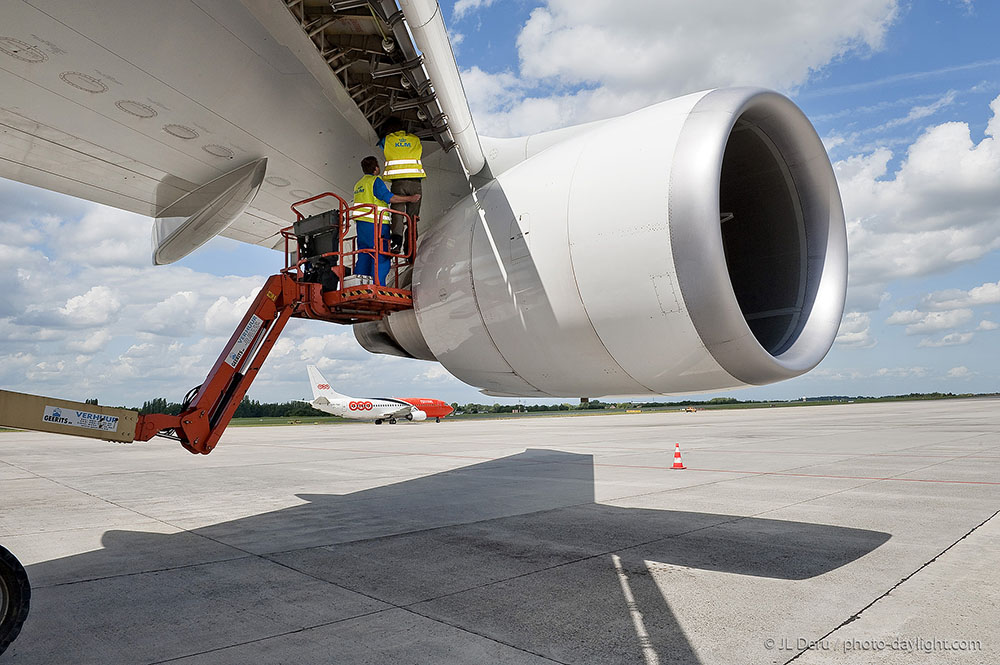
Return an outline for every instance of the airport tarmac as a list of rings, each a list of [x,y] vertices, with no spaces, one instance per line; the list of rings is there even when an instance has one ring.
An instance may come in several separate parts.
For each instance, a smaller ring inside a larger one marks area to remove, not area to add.
[[[33,585],[32,610],[19,638],[0,659],[0,664],[171,663],[184,664],[547,664],[964,663],[1000,663],[1000,516],[1000,401],[984,399],[809,407],[382,425],[231,428],[211,456],[193,456],[167,440],[124,445],[35,433],[0,432],[0,542],[23,560]],[[685,470],[671,470],[675,442],[681,445]]]

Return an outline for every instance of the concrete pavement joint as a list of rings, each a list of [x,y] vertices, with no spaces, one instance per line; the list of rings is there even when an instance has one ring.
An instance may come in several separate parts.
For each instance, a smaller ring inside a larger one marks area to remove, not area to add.
[[[845,626],[861,618],[863,613],[920,572],[936,561],[942,556],[981,527],[1000,514],[1000,510],[998,510],[964,534],[939,553],[897,582],[887,590],[827,633],[817,639],[814,643],[820,643],[827,639],[834,633]],[[796,660],[810,649],[804,648],[783,664],[787,665]]]
[[[841,489],[833,492],[748,515],[742,516],[734,516],[730,519],[676,533],[624,547],[610,550],[568,561],[544,568],[444,594],[430,598],[426,598],[400,607],[414,612],[427,618],[433,618],[414,611],[413,606],[435,601],[445,598],[546,572],[585,561],[603,558],[612,554],[626,552],[656,543],[725,525],[732,524],[747,519],[752,519],[765,514],[831,495],[852,490],[875,482]],[[662,492],[669,492],[686,488],[672,488]],[[704,484],[714,484],[720,482],[728,482],[729,479]],[[552,511],[541,511],[537,514]]]
[[[965,455],[952,456],[939,462],[933,462],[913,469],[907,470],[893,476],[877,477],[820,474],[791,473],[797,469],[805,469],[823,464],[824,463],[808,464],[790,468],[782,471],[749,471],[689,468],[694,471],[730,473],[740,473],[758,475],[787,476],[796,477],[810,477],[883,481],[918,482],[952,484],[1000,485],[1000,482],[986,481],[971,481],[936,479],[906,478],[901,476],[962,459],[967,459],[981,451],[976,451]],[[1000,447],[995,445],[985,449],[990,450]],[[927,446],[916,446],[913,448],[919,448]],[[976,438],[980,435],[968,438]]]
[[[837,494],[854,490],[871,485],[877,484],[882,479],[872,479],[871,481],[858,484],[814,496],[782,506],[772,508],[746,516],[749,517],[758,517],[773,512]],[[615,498],[614,501],[618,501],[635,498],[649,496],[683,490],[693,487],[701,487],[709,485],[741,480],[754,476],[748,472],[748,475],[744,475],[734,478],[729,478],[692,485],[653,491],[629,496]]]
[[[502,579],[467,588],[439,596],[423,599],[402,607],[404,609],[410,609],[415,605],[422,603],[430,602],[451,596],[511,581],[517,579],[556,569],[562,567],[593,559],[601,558],[617,552],[624,552],[670,539],[727,524],[731,524],[741,520],[755,518],[770,513],[828,496],[850,491],[869,485],[877,484],[879,482],[887,480],[892,480],[895,478],[890,477],[886,478],[858,478],[872,481],[870,482],[852,486],[787,504],[749,515],[743,516],[734,516],[734,519],[721,521],[713,524],[701,527],[640,543],[635,544],[624,548],[619,548],[580,558],[558,564],[541,569]],[[902,580],[894,588],[911,577],[914,574],[927,565],[938,558],[938,557],[992,518],[992,516],[975,527],[962,537],[928,562]],[[652,494],[665,493],[688,488],[692,486],[687,486],[679,488],[675,488],[637,495],[635,496],[643,496],[647,494]],[[947,462],[952,460],[945,460],[945,461],[933,463],[920,468],[926,468]],[[726,482],[731,479],[703,483],[705,485]],[[861,610],[862,612],[876,602],[877,599]],[[615,499],[615,501],[633,497],[621,497]],[[893,589],[889,589],[883,596],[888,594]],[[824,639],[830,635],[828,634],[820,639]],[[916,470],[911,470],[903,473],[909,473]],[[961,459],[961,457],[955,457],[954,459]],[[591,505],[589,504],[578,504],[581,505]],[[488,522],[493,520],[483,520]],[[784,475],[782,474],[772,474],[775,475]],[[551,512],[549,511],[539,511],[542,512]]]
[[[914,482],[951,484],[994,485],[1000,485],[1000,482],[986,481],[975,481],[905,478],[893,476],[855,476],[824,474],[814,474],[766,471],[733,470],[686,467],[688,471],[716,473],[743,474],[747,475],[764,476],[804,477],[813,478],[843,479],[885,481]],[[671,467],[620,465],[606,465],[621,468],[669,469]],[[914,471],[906,471],[910,473]]]
[[[163,520],[141,512],[132,508],[127,507],[107,498],[101,497],[82,489],[73,486],[65,482],[45,476],[39,476],[39,477],[71,491],[76,492],[142,517],[152,522],[159,523],[175,529],[186,530]]]
[[[424,603],[433,602],[445,598],[509,582],[586,561],[603,558],[615,553],[624,552],[674,538],[680,537],[718,526],[737,522],[752,516],[733,516],[733,519],[720,521],[712,524],[699,527],[619,548],[612,549],[566,561],[539,569],[500,579],[433,597],[421,599],[405,605],[397,606],[403,609],[411,609],[415,606]],[[551,511],[539,511],[542,513]]]
[[[36,479],[48,479],[43,476],[39,474],[28,469],[22,467],[14,463],[3,460],[2,463],[25,473],[28,473]],[[31,478],[25,478],[23,479],[10,479],[10,481],[21,480],[27,480]]]
[[[605,557],[616,552],[621,552],[693,533],[724,524],[733,523],[753,516],[732,516],[733,519],[722,521],[634,544],[624,548],[617,548],[563,562],[535,570],[469,587],[436,596],[425,598],[403,605],[398,605],[392,602],[347,586],[329,581],[297,568],[289,564],[268,558],[277,554],[287,554],[316,548],[303,548],[272,553],[260,556],[271,562],[315,579],[376,601],[388,604],[395,608],[411,611],[415,614],[431,620],[438,620],[413,610],[413,606],[488,587],[586,561]],[[373,542],[410,535],[497,521],[505,517],[494,517],[476,521],[436,527],[351,541],[352,543]],[[558,511],[566,508],[595,505],[591,503],[582,503],[575,505],[515,515],[521,517]],[[334,547],[348,543],[337,543],[332,545],[318,546],[323,548]]]
[[[33,590],[50,589],[112,579],[116,579],[139,576],[148,574],[166,572],[209,565],[228,563],[252,558],[256,555],[246,555],[224,559],[220,559],[159,568],[155,569],[100,576],[90,578],[40,585],[32,584]]]
[[[224,651],[236,647],[258,643],[319,628],[325,627],[357,619],[373,616],[386,611],[386,608],[339,619],[310,626],[303,627],[267,636],[192,653],[157,661],[151,661],[146,665],[160,665],[206,654]]]
[[[262,558],[270,562],[329,585],[344,590],[363,596],[369,599],[388,605],[389,607],[343,619],[330,622],[323,623],[289,632],[284,634],[291,634],[311,629],[339,623],[353,619],[370,616],[396,609],[402,610],[430,621],[451,627],[458,630],[498,643],[521,652],[527,653],[561,665],[568,665],[570,664],[554,660],[548,657],[484,634],[458,626],[434,617],[424,615],[411,609],[408,605],[399,605],[365,592],[321,578],[305,571],[300,570],[289,564],[282,562],[269,559],[262,555]],[[250,641],[242,644],[247,644],[261,641],[264,639],[270,639],[284,635],[283,634],[273,636]],[[411,532],[409,533],[421,533],[424,531],[432,531],[438,528],[446,528],[448,527],[437,527],[437,528]],[[367,540],[380,540],[388,537],[380,537]],[[237,644],[225,648],[229,648],[233,646],[241,646]],[[149,665],[160,665],[157,663],[152,663]],[[358,542],[367,542],[365,539]],[[220,649],[213,649],[212,651],[216,651]],[[290,550],[293,551],[303,551],[301,550]],[[305,549],[314,549],[312,548],[302,548]],[[454,594],[445,594],[445,596],[450,595]],[[462,591],[468,591],[468,589]]]
[[[856,458],[875,457],[905,458],[909,459],[918,458],[930,458],[955,459],[953,455],[935,454],[911,454],[889,453],[846,453],[799,451],[789,450],[785,451],[771,450],[756,450],[720,449],[697,448],[695,452],[724,453],[775,454],[788,456],[803,455]],[[986,456],[973,454],[965,457],[972,459],[1000,460],[1000,456]]]
[[[414,610],[408,606],[395,606],[399,609],[420,617],[482,638],[534,656],[559,665],[573,665],[570,663],[556,660],[550,657],[528,649],[513,644],[478,631],[456,625],[438,618],[428,616]]]

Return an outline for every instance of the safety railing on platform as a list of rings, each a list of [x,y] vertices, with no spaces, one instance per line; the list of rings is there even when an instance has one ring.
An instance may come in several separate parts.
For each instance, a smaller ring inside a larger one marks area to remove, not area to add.
[[[305,273],[309,263],[324,259],[333,264],[331,269],[337,276],[340,290],[344,288],[344,279],[349,276],[346,269],[351,268],[351,274],[358,274],[355,269],[361,256],[366,255],[371,258],[372,274],[363,273],[372,278],[372,285],[400,288],[400,270],[413,263],[417,241],[417,224],[411,216],[401,211],[369,204],[349,205],[345,199],[332,192],[325,192],[295,203],[290,206],[298,222],[310,218],[298,208],[325,198],[334,198],[339,222],[337,237],[338,250],[302,258],[299,254],[300,247],[292,225],[281,230],[285,243],[285,273],[293,273],[299,280]],[[389,239],[382,238],[383,224],[391,225],[391,215],[400,215],[405,220],[406,236],[399,253],[391,252]],[[352,221],[356,232],[359,218],[374,218],[373,231],[375,236],[372,248],[358,248],[358,234],[351,235]],[[378,267],[380,257],[388,257],[391,262],[386,284],[380,284]],[[295,252],[290,251],[295,246]]]

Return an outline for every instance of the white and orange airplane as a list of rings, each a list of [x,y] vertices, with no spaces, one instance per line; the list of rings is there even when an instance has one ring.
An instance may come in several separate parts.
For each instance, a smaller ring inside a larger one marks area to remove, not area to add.
[[[454,410],[451,406],[440,400],[425,398],[356,398],[341,394],[332,389],[331,385],[322,375],[316,366],[309,365],[307,369],[314,397],[310,404],[315,409],[340,417],[359,420],[370,420],[378,424],[387,421],[394,425],[399,418],[418,422],[433,418],[438,422]]]

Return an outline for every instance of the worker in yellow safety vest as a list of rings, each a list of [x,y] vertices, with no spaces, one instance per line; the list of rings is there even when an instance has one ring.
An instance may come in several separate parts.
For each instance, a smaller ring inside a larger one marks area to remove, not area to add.
[[[378,279],[377,284],[385,286],[391,260],[386,253],[390,251],[389,242],[390,215],[380,214],[391,204],[405,204],[419,201],[421,194],[407,196],[392,194],[379,176],[380,168],[376,157],[368,156],[361,161],[362,170],[365,175],[354,186],[353,206],[372,205],[355,212],[353,218],[357,231],[357,250],[375,250],[376,224],[380,225],[381,252],[378,257]],[[375,269],[374,252],[360,252],[355,259],[354,273],[368,275],[375,279]]]
[[[406,130],[404,123],[399,118],[391,117],[386,120],[381,129],[382,138],[378,145],[383,148],[385,159],[384,179],[390,181],[392,193],[407,196],[420,195],[422,191],[422,181],[426,176],[422,163],[422,145],[419,138]],[[409,252],[408,248],[404,246],[404,238],[409,238],[408,229],[405,229],[405,218],[401,215],[393,215],[391,231],[391,244],[394,252]],[[420,206],[419,197],[416,201],[396,208],[407,213],[413,221],[419,214]]]

